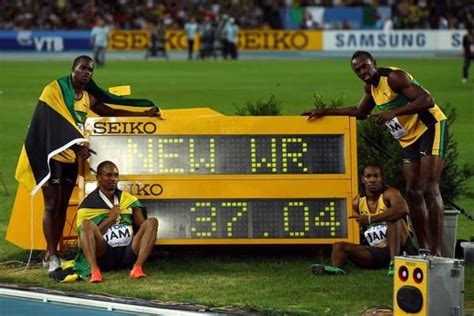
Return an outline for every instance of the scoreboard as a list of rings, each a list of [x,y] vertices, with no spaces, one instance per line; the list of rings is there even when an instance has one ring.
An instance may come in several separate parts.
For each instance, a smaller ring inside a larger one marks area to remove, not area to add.
[[[346,117],[326,117],[314,122],[308,122],[306,117],[283,116],[273,117],[232,117],[216,116],[181,116],[158,120],[154,118],[94,118],[87,121],[86,132],[90,145],[98,154],[91,157],[80,180],[80,199],[96,188],[95,169],[101,161],[110,160],[118,166],[120,177],[119,188],[135,195],[147,208],[148,215],[159,220],[157,244],[328,244],[338,241],[358,242],[358,225],[349,220],[352,197],[357,194],[357,176],[355,119]]]
[[[155,174],[166,175],[178,175],[201,174],[211,175],[220,174],[315,174],[344,173],[343,137],[336,135],[321,136],[309,135],[199,135],[195,136],[158,136],[140,137],[118,136],[104,136],[100,138],[100,143],[96,145],[99,152],[106,151],[108,155],[116,157],[118,163],[122,165],[122,174],[151,175]],[[113,146],[107,145],[113,143]]]

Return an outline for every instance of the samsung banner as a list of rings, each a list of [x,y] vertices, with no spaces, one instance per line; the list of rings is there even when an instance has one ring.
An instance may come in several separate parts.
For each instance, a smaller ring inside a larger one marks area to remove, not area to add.
[[[25,51],[48,52],[60,52],[67,51],[88,50],[92,49],[89,43],[90,34],[90,30],[82,31],[36,31],[0,31],[0,51]]]
[[[332,30],[323,32],[323,51],[352,51],[357,50],[380,51],[447,51],[462,51],[462,38],[465,33],[463,30],[448,30],[444,31],[428,30],[415,30],[405,31],[401,30],[389,31],[365,31],[361,30],[353,31],[340,31]]]

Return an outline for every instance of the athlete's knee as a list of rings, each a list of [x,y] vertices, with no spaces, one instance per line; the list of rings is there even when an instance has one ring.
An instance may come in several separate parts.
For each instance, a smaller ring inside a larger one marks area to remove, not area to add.
[[[339,253],[343,253],[345,252],[347,247],[347,243],[345,242],[335,242],[332,247],[332,251],[333,255]]]
[[[337,242],[332,245],[332,252],[333,254],[339,252],[340,252],[343,247],[342,242]]]
[[[44,207],[45,214],[47,214],[51,216],[57,217],[63,214],[64,213],[66,213],[66,211],[60,204],[52,202],[53,203],[46,203],[45,208]]]
[[[153,217],[154,218],[148,218],[145,222],[150,228],[156,230],[158,227],[159,223],[157,219]]]
[[[406,194],[408,198],[421,197],[423,196],[423,187],[418,183],[407,183],[406,188]]]
[[[403,221],[402,219],[398,219],[398,220],[387,222],[387,233],[390,234],[399,234],[401,231],[403,223]]]
[[[48,204],[46,205],[44,210],[46,215],[56,215],[54,214],[58,213],[58,208],[53,205]]]
[[[94,222],[88,219],[86,219],[82,222],[81,227],[81,232],[84,233],[89,233],[93,232],[93,231],[97,226]]]
[[[429,200],[437,198],[441,196],[439,185],[439,182],[435,179],[431,178],[428,178],[424,181],[423,186],[423,194],[425,197],[425,199]]]

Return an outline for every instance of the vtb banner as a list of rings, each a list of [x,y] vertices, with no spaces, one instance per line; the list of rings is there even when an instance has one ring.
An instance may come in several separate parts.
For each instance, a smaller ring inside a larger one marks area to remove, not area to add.
[[[238,48],[241,50],[294,50],[298,51],[302,50],[309,51],[322,50],[322,31],[296,31],[274,30],[241,30],[238,35]],[[144,50],[148,48],[150,44],[150,35],[149,31],[143,30],[113,30],[110,35],[109,40],[109,49],[114,50]],[[181,30],[168,30],[166,33],[166,50],[183,50],[187,49],[187,40],[185,32]],[[195,44],[195,50],[200,48],[199,35]]]

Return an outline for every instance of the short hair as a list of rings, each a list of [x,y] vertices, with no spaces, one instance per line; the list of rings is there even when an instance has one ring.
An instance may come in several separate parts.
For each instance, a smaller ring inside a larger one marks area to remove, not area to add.
[[[383,171],[380,165],[376,164],[375,164],[369,163],[371,164],[367,164],[364,168],[364,172],[365,174],[365,170],[370,167],[379,169],[381,175],[383,176]]]
[[[93,61],[93,60],[90,56],[84,55],[80,55],[82,56],[79,56],[74,59],[72,68],[75,68],[80,61],[83,60]]]
[[[104,161],[100,163],[97,167],[97,175],[101,175],[102,169],[103,169],[107,166],[110,165],[118,169],[119,168],[115,165],[116,164],[110,161]]]
[[[352,55],[351,62],[356,58],[362,56],[364,56],[371,60],[375,63],[375,59],[373,57],[369,52],[360,50],[358,51],[357,51]]]

